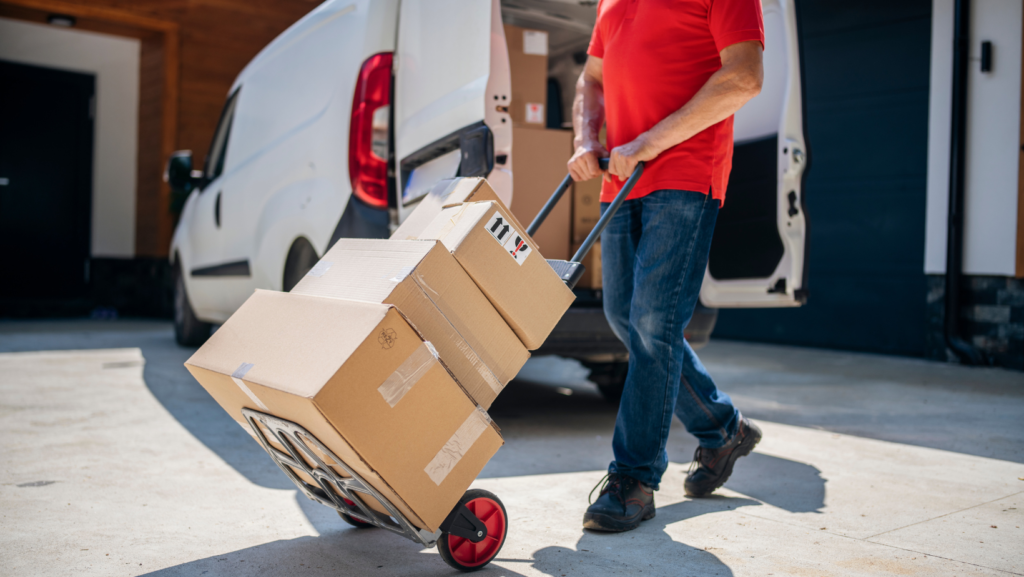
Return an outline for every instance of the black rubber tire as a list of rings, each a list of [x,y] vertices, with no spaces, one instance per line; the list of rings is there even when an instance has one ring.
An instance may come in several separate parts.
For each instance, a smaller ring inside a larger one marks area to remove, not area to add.
[[[628,370],[628,362],[593,363],[584,361],[585,366],[591,370],[588,379],[596,385],[604,398],[610,403],[617,404],[621,398]]]
[[[438,550],[444,562],[451,567],[464,572],[476,571],[484,568],[497,556],[503,546],[507,536],[509,521],[507,512],[501,500],[491,492],[480,489],[471,489],[465,493],[457,506],[461,506],[477,499],[484,499],[494,502],[500,509],[502,529],[496,548],[488,552],[487,557],[470,565],[465,564],[456,559],[451,549],[448,533],[443,533],[437,543]],[[495,537],[489,533],[484,542]],[[487,524],[488,519],[481,519]],[[490,524],[487,529],[490,530]]]
[[[199,320],[195,315],[189,301],[179,260],[175,262],[173,275],[174,285],[174,325],[176,342],[181,346],[198,347],[205,343],[211,334],[212,324]]]
[[[354,527],[362,529],[375,527],[374,525],[360,521],[354,518],[347,514],[338,511],[339,516],[347,523]]]
[[[317,262],[319,259],[315,249],[307,239],[299,236],[293,243],[289,250],[286,260],[284,271],[282,289],[286,292],[290,291]]]

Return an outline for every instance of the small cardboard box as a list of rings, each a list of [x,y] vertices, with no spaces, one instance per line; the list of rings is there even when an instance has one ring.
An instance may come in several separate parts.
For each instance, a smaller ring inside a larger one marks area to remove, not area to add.
[[[439,239],[454,256],[529,350],[538,349],[573,301],[575,297],[539,252],[529,244],[506,210],[496,202],[475,202],[444,209],[420,234],[422,238]]]
[[[446,207],[455,206],[468,202],[492,201],[497,203],[508,213],[509,209],[500,199],[483,177],[461,177],[440,181],[420,202],[416,208],[396,230],[390,238],[394,240],[406,240],[418,238],[421,231]],[[512,214],[513,225],[519,230],[525,232],[526,228]],[[527,235],[528,242],[536,246],[532,238]]]
[[[488,408],[503,388],[520,370],[530,355],[519,339],[456,260],[440,242],[432,240],[392,240],[340,239],[292,290],[294,294],[339,298],[395,305],[424,338],[433,344],[442,360],[473,399],[484,408]]]
[[[504,29],[510,67],[512,98],[509,111],[514,127],[541,128],[546,127],[547,105],[548,52],[548,33],[544,31],[527,29],[505,24]]]
[[[246,406],[302,425],[418,526],[435,532],[475,478],[504,441],[486,413],[474,404],[415,330],[394,306],[259,290],[185,363],[189,371],[228,413],[248,429],[240,410]]]
[[[585,268],[585,272],[578,282],[575,288],[584,289],[590,289],[594,290],[603,288],[602,266],[601,253],[601,242],[597,241],[585,257],[582,262]],[[579,248],[581,244],[574,244],[572,251],[574,255]]]
[[[593,229],[600,217],[600,198],[603,179],[599,177],[590,180],[574,183],[573,198],[572,241],[574,246],[581,244]]]
[[[543,207],[568,173],[567,165],[572,153],[573,132],[565,130],[514,129],[513,134],[513,155],[516,168],[514,172],[513,185],[514,190],[512,212],[522,222],[530,223]],[[569,256],[571,228],[571,191],[567,191],[533,236],[544,256],[549,259],[568,260]]]

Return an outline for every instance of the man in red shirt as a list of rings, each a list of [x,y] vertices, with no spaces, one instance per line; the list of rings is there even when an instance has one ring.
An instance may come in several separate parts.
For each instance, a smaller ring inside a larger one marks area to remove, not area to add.
[[[597,158],[611,156],[601,195],[603,212],[640,161],[645,163],[644,174],[602,234],[604,309],[612,328],[630,351],[630,363],[613,437],[614,459],[598,498],[584,515],[584,528],[612,531],[628,531],[656,514],[653,496],[667,467],[666,445],[673,413],[700,442],[685,487],[688,496],[706,496],[725,483],[737,458],[748,454],[762,437],[759,428],[741,416],[729,397],[720,391],[682,335],[699,297],[718,211],[725,198],[733,147],[733,114],[761,90],[764,34],[760,0],[601,0],[585,68],[578,82],[573,111],[576,151],[567,166],[577,182],[602,176]],[[609,154],[597,137],[606,120]]]

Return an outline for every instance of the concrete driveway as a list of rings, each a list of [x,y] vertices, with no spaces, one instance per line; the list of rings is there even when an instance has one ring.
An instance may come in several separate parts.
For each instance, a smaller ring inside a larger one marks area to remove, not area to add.
[[[511,517],[508,541],[487,575],[1024,575],[1024,374],[990,369],[972,369],[907,359],[716,341],[701,353],[707,366],[744,411],[761,425],[766,436],[753,455],[741,461],[730,483],[712,499],[686,499],[681,484],[696,443],[679,425],[672,430],[669,471],[657,496],[658,516],[631,533],[610,535],[582,531],[580,524],[588,493],[607,467],[615,408],[602,399],[576,364],[535,358],[490,411],[507,441],[475,484],[501,496]],[[356,530],[299,494],[248,435],[216,405],[181,365],[192,351],[175,346],[170,326],[162,322],[0,322],[0,485],[0,575],[451,575],[436,553],[379,530]]]

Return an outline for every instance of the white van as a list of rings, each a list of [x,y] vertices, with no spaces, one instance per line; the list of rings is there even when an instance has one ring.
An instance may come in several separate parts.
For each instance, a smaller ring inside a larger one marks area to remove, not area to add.
[[[167,175],[175,192],[188,194],[169,252],[175,272],[175,329],[179,343],[195,345],[207,339],[212,325],[224,322],[257,288],[289,290],[338,237],[387,237],[436,181],[454,176],[485,176],[503,199],[514,206],[514,174],[531,168],[516,165],[509,106],[514,106],[503,23],[548,32],[549,76],[562,90],[547,106],[561,106],[568,121],[575,81],[581,70],[596,15],[594,0],[328,0],[276,38],[244,69],[232,86],[202,172],[193,172],[191,154],[184,150],[169,159]],[[766,40],[763,92],[736,114],[734,164],[726,205],[720,214],[698,312],[687,331],[692,342],[706,340],[714,321],[714,307],[796,307],[806,300],[806,230],[802,185],[807,159],[803,122],[800,57],[793,0],[763,0]],[[579,291],[579,299],[538,354],[559,354],[580,359],[596,370],[592,378],[612,391],[621,379],[625,350],[611,332],[600,309],[600,291]]]

